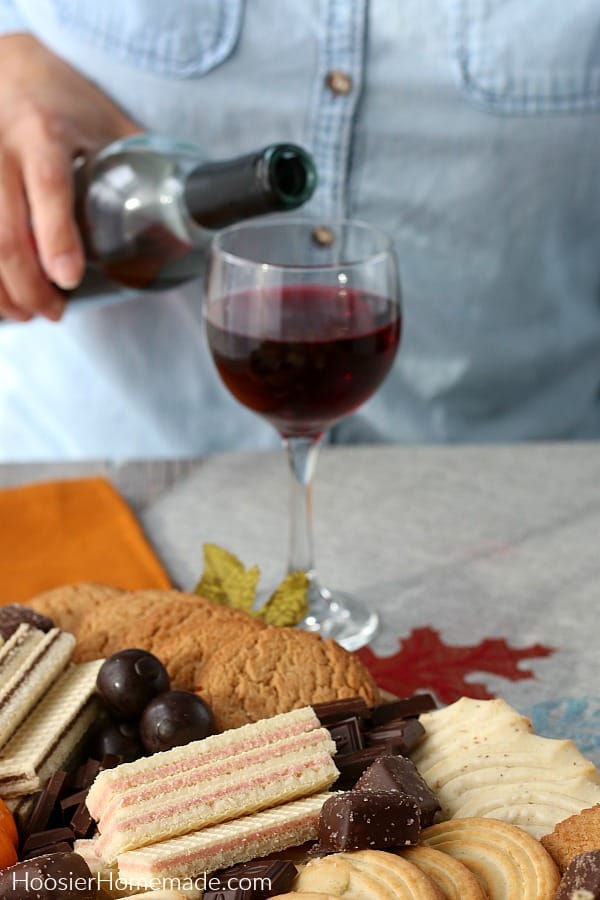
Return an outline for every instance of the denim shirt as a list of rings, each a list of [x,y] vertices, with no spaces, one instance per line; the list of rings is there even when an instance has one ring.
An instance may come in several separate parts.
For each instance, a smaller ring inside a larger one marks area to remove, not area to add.
[[[309,209],[317,216],[344,214],[374,222],[394,236],[403,287],[404,334],[395,367],[382,388],[358,413],[334,429],[333,440],[430,442],[589,438],[600,437],[600,7],[595,0],[261,0],[102,0],[0,0],[0,31],[29,30],[107,92],[145,129],[195,141],[213,158],[233,156],[275,140],[296,140],[314,153],[321,179]],[[196,283],[174,292],[70,311],[61,324],[0,325],[0,459],[17,459],[187,455],[278,444],[272,428],[234,402],[216,376],[205,345],[201,317],[201,286]]]

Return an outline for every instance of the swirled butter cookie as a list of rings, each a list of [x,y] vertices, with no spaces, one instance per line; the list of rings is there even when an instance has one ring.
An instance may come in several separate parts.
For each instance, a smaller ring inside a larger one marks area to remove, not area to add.
[[[456,819],[436,824],[424,830],[421,837],[423,845],[447,853],[468,867],[480,881],[491,900],[553,900],[560,881],[560,875],[556,865],[541,843],[522,829],[509,823],[491,818],[476,817]]]

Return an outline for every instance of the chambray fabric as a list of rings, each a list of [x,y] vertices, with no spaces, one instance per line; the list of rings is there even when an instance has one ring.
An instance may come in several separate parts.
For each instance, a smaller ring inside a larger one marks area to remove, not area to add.
[[[359,412],[334,430],[334,441],[476,442],[599,437],[600,425],[600,5],[592,0],[393,0],[103,0],[0,0],[0,29],[27,28],[104,89],[146,129],[194,141],[212,158],[232,156],[277,140],[297,141],[314,153],[321,181],[309,208],[316,216],[344,213],[371,221],[393,234],[401,269],[405,328],[395,369],[377,395]],[[270,427],[235,403],[216,376],[204,342],[200,283],[169,294],[71,310],[62,324],[0,325],[0,459],[33,459],[189,455],[278,444]],[[326,74],[334,69],[351,75],[352,91],[337,97],[327,88]]]

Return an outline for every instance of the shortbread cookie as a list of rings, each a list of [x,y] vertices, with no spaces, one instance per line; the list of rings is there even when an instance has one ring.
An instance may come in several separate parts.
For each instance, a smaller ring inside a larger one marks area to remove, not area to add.
[[[579,813],[571,816],[558,823],[551,833],[542,837],[541,842],[557,864],[560,870],[564,872],[573,859],[583,852],[600,849],[600,803],[592,807],[584,809]]]
[[[292,887],[299,895],[300,900],[308,894],[322,892],[338,897],[359,900],[444,900],[444,895],[432,880],[419,868],[406,860],[385,851],[364,850],[348,853],[339,853],[311,860],[300,872]]]
[[[447,900],[488,900],[488,897],[476,875],[464,864],[449,854],[426,846],[418,846],[397,851],[402,857],[418,867],[436,883]]]
[[[291,628],[271,626],[230,642],[215,651],[201,671],[194,689],[212,706],[218,729],[232,728],[289,709],[324,701],[361,695],[371,707],[380,701],[379,692],[370,674],[357,657],[332,640],[323,641],[318,635]]]
[[[423,714],[420,719],[426,730],[425,737],[413,754],[413,759],[426,782],[439,799],[443,818],[461,818],[483,816],[504,820],[518,825],[537,838],[550,832],[557,822],[600,800],[600,775],[592,762],[584,757],[572,741],[546,738],[532,734],[530,722],[501,700],[484,701],[462,698],[446,708]]]
[[[78,638],[79,627],[86,616],[106,599],[110,599],[123,593],[120,589],[105,585],[92,583],[81,583],[62,586],[37,595],[28,601],[27,605],[38,612],[50,618],[59,629],[75,634]]]
[[[541,843],[519,827],[496,819],[478,817],[455,819],[431,826],[422,833],[422,845],[447,853],[467,866],[477,877],[492,900],[553,900],[560,881],[560,875],[557,867]]]

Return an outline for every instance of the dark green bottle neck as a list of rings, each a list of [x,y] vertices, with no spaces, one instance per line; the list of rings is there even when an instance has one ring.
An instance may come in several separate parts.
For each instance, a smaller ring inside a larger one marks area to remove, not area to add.
[[[273,144],[262,150],[232,160],[203,164],[191,172],[186,178],[184,195],[190,217],[200,226],[215,230],[245,219],[272,212],[291,210],[300,207],[312,196],[316,185],[316,171],[311,157],[301,148],[292,144]]]

